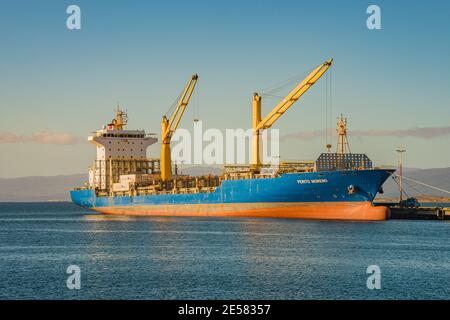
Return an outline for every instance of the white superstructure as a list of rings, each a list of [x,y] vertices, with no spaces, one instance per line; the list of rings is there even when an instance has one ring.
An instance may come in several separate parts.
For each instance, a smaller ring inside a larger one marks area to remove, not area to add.
[[[116,114],[116,118],[102,129],[97,131],[92,135],[88,137],[88,141],[96,145],[96,159],[93,166],[89,167],[89,185],[94,188],[107,189],[115,182],[115,178],[123,174],[132,173],[147,173],[145,170],[152,169],[145,165],[148,161],[147,156],[147,148],[151,145],[157,142],[157,138],[145,133],[145,130],[124,130],[124,127],[127,123],[127,117],[125,112],[117,109]],[[111,175],[114,181],[109,180]]]

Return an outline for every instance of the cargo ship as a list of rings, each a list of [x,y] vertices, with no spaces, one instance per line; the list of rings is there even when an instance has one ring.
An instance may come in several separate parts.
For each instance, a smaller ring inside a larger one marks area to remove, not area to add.
[[[96,145],[97,155],[93,164],[89,169],[89,180],[85,186],[76,188],[70,192],[72,200],[75,204],[106,214],[145,216],[190,216],[292,218],[335,220],[376,221],[389,219],[389,209],[382,206],[373,206],[372,202],[378,192],[382,192],[382,185],[394,170],[389,168],[373,167],[372,162],[365,154],[349,153],[347,137],[347,121],[341,115],[337,124],[338,141],[336,151],[323,153],[314,161],[282,162],[268,165],[260,162],[260,146],[261,132],[267,129],[307,91],[331,66],[333,60],[328,60],[316,68],[265,117],[261,120],[261,96],[255,92],[253,99],[253,115],[252,160],[249,165],[225,165],[221,175],[192,176],[180,174],[177,170],[172,174],[170,142],[193,92],[199,76],[193,75],[169,116],[162,119],[161,158],[147,158],[147,148],[157,142],[157,137],[142,130],[126,130],[127,114],[117,108],[115,119],[89,137],[88,141]]]

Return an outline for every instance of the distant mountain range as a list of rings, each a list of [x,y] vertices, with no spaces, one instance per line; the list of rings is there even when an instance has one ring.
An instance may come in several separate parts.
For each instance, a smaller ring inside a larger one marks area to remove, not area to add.
[[[5,179],[0,177],[0,201],[3,202],[46,201],[59,201],[70,200],[69,190],[76,186],[82,186],[88,179],[86,174],[76,174],[72,175],[44,176],[38,176],[15,178]]]
[[[430,195],[440,197],[449,197],[450,194],[438,191],[434,189],[420,185],[416,183],[406,179],[407,178],[413,179],[426,184],[446,190],[450,190],[450,167],[448,168],[438,168],[426,169],[404,168],[404,176],[406,177],[403,181],[404,190],[406,191],[407,195],[414,196],[424,195],[428,196]],[[399,185],[390,177],[383,186],[384,193],[378,196],[381,197],[399,197]]]
[[[69,192],[72,188],[82,186],[87,182],[88,178],[87,174],[75,174],[71,175],[45,176],[37,176],[14,178],[0,178],[0,202],[29,202],[52,201],[69,201],[70,197]],[[199,167],[184,167],[179,169],[180,174],[188,174],[194,176],[209,174],[220,174],[222,168],[214,167],[197,166]]]
[[[43,201],[70,201],[69,192],[73,187],[82,186],[87,180],[87,174],[76,174],[72,175],[46,176],[40,176],[16,178],[0,178],[0,202],[20,202]],[[418,169],[410,169],[403,170],[405,176],[424,183],[438,187],[445,190],[450,190],[450,168]],[[449,196],[449,194],[418,185],[405,179],[405,189],[408,194],[414,196],[420,195]],[[198,167],[182,168],[180,173],[193,175],[218,174],[222,171],[219,167],[210,167],[200,166]],[[379,198],[388,197],[390,198],[398,196],[398,187],[391,177],[383,186],[384,192]]]

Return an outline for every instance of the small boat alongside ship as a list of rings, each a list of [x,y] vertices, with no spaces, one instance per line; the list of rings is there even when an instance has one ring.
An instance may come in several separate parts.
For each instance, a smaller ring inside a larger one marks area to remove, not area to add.
[[[384,206],[374,206],[372,202],[386,180],[396,170],[373,167],[372,162],[365,154],[356,154],[348,152],[346,121],[342,116],[338,122],[338,146],[335,153],[330,152],[322,153],[316,161],[300,162],[281,162],[275,166],[260,163],[260,132],[271,127],[331,66],[333,60],[328,60],[316,68],[262,120],[261,115],[261,96],[255,93],[253,97],[253,115],[252,160],[250,165],[234,165],[224,166],[222,175],[190,176],[172,172],[172,164],[170,154],[170,142],[193,93],[198,76],[193,75],[183,92],[172,114],[162,119],[161,150],[161,159],[147,159],[147,148],[158,141],[156,137],[146,134],[144,130],[126,130],[127,114],[118,108],[115,119],[87,139],[97,147],[97,156],[89,171],[89,181],[84,187],[76,188],[70,192],[72,200],[75,204],[106,214],[157,216],[196,216],[296,218],[334,220],[378,221],[389,219],[389,209]]]

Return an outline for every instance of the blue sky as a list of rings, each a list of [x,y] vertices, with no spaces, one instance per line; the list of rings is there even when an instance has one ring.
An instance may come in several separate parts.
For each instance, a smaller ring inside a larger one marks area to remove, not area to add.
[[[450,167],[450,2],[446,1],[226,1],[55,1],[3,1],[0,5],[0,146],[0,177],[67,174],[85,172],[95,153],[94,147],[86,142],[87,135],[109,121],[118,101],[129,112],[129,128],[142,128],[159,134],[161,115],[166,112],[192,73],[199,73],[199,115],[205,127],[226,128],[249,128],[251,121],[251,101],[252,93],[301,73],[333,56],[333,121],[341,113],[348,117],[351,148],[353,152],[365,152],[378,164],[396,164],[395,146],[406,146],[405,164],[410,167]],[[325,129],[325,81],[324,77],[276,125],[282,136]],[[324,150],[325,140],[320,137],[309,139],[286,139],[281,146],[281,157],[287,159],[314,159]],[[66,7],[75,3],[81,7],[82,30],[66,29]],[[366,9],[371,3],[381,7],[382,30],[369,30],[366,26]],[[188,129],[192,128],[193,115],[191,106],[180,126]],[[53,143],[39,138],[44,133],[62,136],[62,143]],[[278,101],[271,99],[263,99],[263,109],[266,114]],[[150,156],[158,156],[159,144],[150,148]]]

